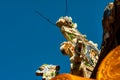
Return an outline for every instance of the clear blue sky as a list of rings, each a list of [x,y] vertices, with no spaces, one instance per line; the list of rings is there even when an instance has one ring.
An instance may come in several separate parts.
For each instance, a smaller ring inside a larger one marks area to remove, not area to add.
[[[69,73],[70,68],[69,67],[69,58],[65,56],[62,55],[59,49],[60,45],[61,42],[66,41],[60,32],[60,31],[57,27],[52,25],[35,13],[35,9],[39,11],[46,16],[55,23],[57,19],[65,14],[65,0],[0,0],[0,80],[39,80],[42,78],[36,76],[35,73],[39,66],[45,63],[52,64],[60,65],[61,66],[60,73]],[[98,43],[99,48],[102,40],[102,29],[101,22],[104,9],[107,4],[114,0],[68,0],[68,16],[72,17],[74,22],[78,23],[78,28],[81,33],[86,34],[88,39]]]

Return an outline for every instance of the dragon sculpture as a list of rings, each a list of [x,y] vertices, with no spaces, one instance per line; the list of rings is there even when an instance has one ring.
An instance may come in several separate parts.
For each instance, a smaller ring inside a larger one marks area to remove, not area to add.
[[[37,77],[38,76],[42,76],[42,80],[49,80],[59,74],[59,72],[60,66],[56,65],[42,64],[44,65],[40,66],[38,70],[36,72]]]
[[[71,74],[72,74],[84,77],[89,78],[92,72],[93,71],[96,64],[98,60],[99,54],[100,56],[99,51],[97,47],[97,44],[96,44],[91,41],[86,39],[86,35],[81,34],[77,29],[77,24],[72,22],[72,18],[67,16],[64,17],[60,17],[60,18],[56,23],[56,25],[60,28],[61,32],[63,35],[67,40],[67,41],[62,43],[60,49],[63,54],[66,55],[70,56],[70,60],[71,64],[70,63],[71,69]]]

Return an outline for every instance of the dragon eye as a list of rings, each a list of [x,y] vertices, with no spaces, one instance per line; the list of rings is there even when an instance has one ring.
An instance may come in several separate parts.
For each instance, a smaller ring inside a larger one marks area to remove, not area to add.
[[[70,21],[69,24],[72,24]]]
[[[68,24],[68,21],[65,22]]]

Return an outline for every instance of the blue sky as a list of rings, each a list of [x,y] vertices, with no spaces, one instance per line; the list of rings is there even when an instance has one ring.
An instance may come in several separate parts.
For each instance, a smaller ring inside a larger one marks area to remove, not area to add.
[[[58,27],[52,25],[42,18],[36,13],[35,14],[35,10],[39,11],[46,16],[55,23],[58,18],[65,15],[65,0],[0,0],[0,80],[39,80],[42,78],[35,75],[35,71],[37,70],[39,66],[45,63],[59,65],[61,66],[60,73],[69,73],[70,68],[69,61],[69,57],[63,56],[60,51],[59,49],[60,45],[61,42],[65,41],[65,40],[60,31]],[[68,0],[68,11],[67,15],[72,17],[73,18],[73,22],[75,22],[78,24],[78,28],[81,33],[87,35],[87,39],[91,40],[97,43],[98,43],[100,49],[100,45],[102,40],[102,27],[101,22],[104,9],[107,4],[114,0]]]

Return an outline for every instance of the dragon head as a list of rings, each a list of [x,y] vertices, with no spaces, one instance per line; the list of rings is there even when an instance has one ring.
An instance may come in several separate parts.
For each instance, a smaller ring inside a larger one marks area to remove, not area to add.
[[[77,24],[72,22],[72,18],[67,16],[63,17],[60,17],[56,23],[56,24],[60,29],[63,25],[64,26],[72,28],[76,28],[77,26]]]

